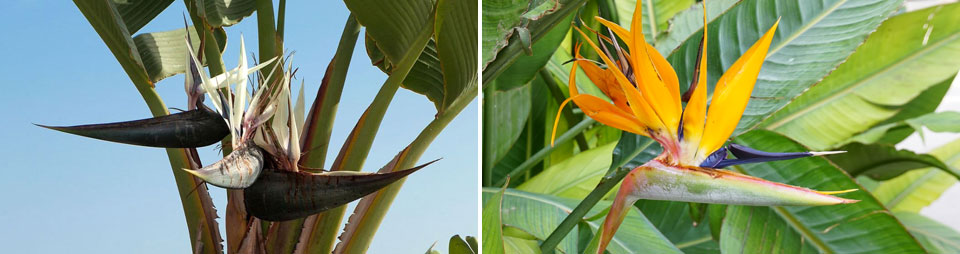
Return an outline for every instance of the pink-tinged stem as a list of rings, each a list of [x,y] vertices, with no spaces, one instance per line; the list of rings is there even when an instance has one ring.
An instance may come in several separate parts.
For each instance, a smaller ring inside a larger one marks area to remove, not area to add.
[[[624,179],[612,205],[611,206],[603,224],[600,234],[600,242],[597,250],[597,254],[602,254],[629,211],[629,210],[638,199],[630,195],[635,192],[636,185],[634,183],[634,178],[629,177],[629,173],[628,176]]]

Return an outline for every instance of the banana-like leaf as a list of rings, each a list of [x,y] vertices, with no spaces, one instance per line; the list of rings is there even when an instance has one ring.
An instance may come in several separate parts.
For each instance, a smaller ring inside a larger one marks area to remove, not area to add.
[[[535,5],[540,8],[532,8],[521,17],[529,19],[537,17],[525,23],[522,19],[518,22],[522,27],[516,27],[516,13],[521,12],[528,2],[513,0],[483,1],[483,19],[482,66],[483,71],[482,80],[482,87],[485,87],[509,66],[524,52],[529,52],[530,47],[546,35],[551,29],[564,20],[572,13],[584,4],[586,0],[542,0],[533,2],[531,6]],[[515,31],[518,36],[511,36]]]
[[[430,0],[398,1],[368,0],[346,0],[345,4],[360,24],[366,27],[367,35],[376,42],[377,47],[390,62],[399,64],[407,53],[408,49],[415,46],[419,47],[418,34],[428,26],[433,26],[433,19],[434,1]],[[378,8],[369,8],[374,5]]]
[[[538,70],[542,68],[548,62],[563,40],[567,37],[572,19],[574,15],[568,15],[568,17],[562,21],[555,27],[548,32],[542,39],[533,44],[531,49],[532,55],[522,55],[513,63],[491,83],[496,90],[504,91],[528,84],[536,75]]]
[[[504,224],[508,224],[522,229],[540,239],[546,238],[577,204],[578,200],[525,192],[511,189],[507,189],[503,197],[503,204],[501,210]],[[667,239],[640,213],[636,209],[631,209],[607,250],[614,253],[682,253]],[[578,219],[587,224],[591,232],[596,232],[602,222],[604,208],[609,206],[609,202],[603,202],[600,206],[593,209],[584,217]],[[579,241],[575,235],[571,234],[566,236],[557,248],[564,253],[577,253]],[[483,200],[488,200],[499,189],[483,188]]]
[[[433,102],[439,114],[463,96],[465,91],[476,87],[476,26],[476,19],[470,19],[468,13],[476,13],[475,7],[464,4],[449,5],[443,10],[438,9],[434,37],[424,49],[410,73],[402,83],[402,87],[424,95]],[[378,43],[375,36],[368,32],[366,43],[369,55],[374,64],[387,73],[392,73],[394,59],[380,49],[382,43]],[[460,13],[457,15],[438,15],[442,13]]]
[[[953,229],[932,219],[917,213],[907,212],[895,212],[894,214],[904,225],[910,232],[924,247],[930,253],[960,253],[960,233]]]
[[[709,253],[713,250],[718,250],[718,244],[711,236],[710,227],[705,224],[695,224],[689,213],[689,207],[691,203],[655,200],[640,200],[634,206],[640,209],[645,216],[656,226],[658,230],[681,250],[687,253]],[[713,251],[714,254],[719,251]]]
[[[852,142],[869,143],[897,144],[905,139],[917,130],[905,124],[904,120],[920,117],[927,114],[933,113],[943,100],[955,77],[955,76],[929,88],[903,106],[899,107],[899,111],[892,117],[872,127],[868,130],[858,134],[840,143],[847,144]]]
[[[910,133],[917,132],[923,138],[922,126],[930,130],[936,132],[960,132],[960,112],[950,111],[945,112],[938,112],[926,114],[918,117],[901,121],[879,125],[850,138],[843,143],[855,142],[864,143],[870,143],[879,142],[889,144],[890,142],[886,139],[891,139],[891,135],[897,135],[905,129]]]
[[[531,109],[532,98],[530,85],[526,85],[503,91],[491,90],[485,94],[484,112],[483,159],[483,172],[488,173],[483,176],[485,183],[493,183],[492,169],[497,162],[506,155],[518,138],[527,123]]]
[[[653,46],[663,55],[668,55],[680,45],[696,33],[701,32],[703,27],[703,1],[699,4],[695,4],[691,7],[676,14],[669,21],[669,29],[666,31],[654,41]],[[711,0],[704,1],[707,5],[706,18],[709,23],[726,12],[742,0]]]
[[[919,244],[884,206],[868,193],[862,190],[841,195],[861,201],[857,203],[828,206],[804,207],[761,207],[729,206],[721,229],[720,244],[722,252],[739,252],[747,250],[771,251],[775,250],[796,253],[818,252],[827,253],[867,252],[872,253],[923,253],[923,249]],[[859,184],[823,158],[810,157],[800,159],[735,166],[737,170],[772,181],[822,190],[860,189]],[[738,143],[761,150],[788,152],[809,150],[778,134],[768,131],[758,130],[744,134],[734,140]]]
[[[476,248],[475,242],[473,246],[466,240],[465,240],[458,235],[455,235],[449,240],[448,251],[451,254],[475,254],[480,251]]]
[[[696,2],[693,0],[614,0],[618,17],[633,17],[636,4],[643,4],[642,14],[643,32],[646,41],[655,41],[661,37],[668,29],[668,21],[680,12],[689,8]],[[618,23],[623,27],[630,27],[632,20],[631,18],[619,18]]]
[[[783,1],[767,0],[745,0],[710,23],[709,46],[708,52],[713,52],[707,61],[708,83],[712,84],[763,34],[764,30],[779,20],[780,22],[757,80],[752,96],[733,135],[737,135],[753,128],[762,120],[791,101],[795,97],[827,75],[833,68],[845,60],[884,19],[899,7],[900,1],[872,0],[836,0],[817,2],[798,0]],[[689,38],[667,58],[677,72],[679,83],[684,85],[689,84],[693,73],[702,36],[694,35]],[[710,93],[713,86],[708,86]]]
[[[442,113],[457,100],[465,99],[470,102],[474,99],[468,95],[476,93],[467,90],[476,90],[477,84],[477,50],[478,22],[476,1],[459,0],[455,1],[441,0],[437,3],[434,39],[437,45],[437,51],[443,76],[443,90],[442,107],[438,108],[438,113]]]
[[[611,161],[610,155],[615,147],[615,143],[606,144],[577,154],[560,163],[551,166],[517,187],[517,190],[551,195],[565,198],[582,199],[592,190],[593,190],[610,167]],[[611,192],[607,196],[615,193]]]
[[[898,150],[893,145],[852,143],[840,148],[841,151],[848,151],[844,153],[826,156],[828,159],[852,176],[865,175],[876,180],[886,180],[900,175],[910,170],[928,167],[935,167],[949,174],[955,175],[955,178],[960,178],[960,171],[946,164],[939,159],[933,156],[925,154],[918,154],[908,150]]]
[[[402,83],[401,87],[426,96],[434,105],[439,110],[443,108],[444,88],[444,77],[441,68],[435,41],[431,39],[424,49],[410,73]],[[375,41],[368,35],[365,40],[368,55],[371,59],[372,63],[386,73],[390,75],[395,67],[393,62],[386,58],[377,46]]]
[[[112,0],[117,10],[124,22],[128,31],[131,33],[135,33],[152,20],[171,4],[175,1],[171,0],[136,1],[122,0]]]
[[[484,68],[494,59],[498,51],[507,46],[510,37],[522,30],[526,30],[529,34],[529,23],[555,11],[560,4],[558,0],[490,0],[482,2],[483,8],[483,26],[482,49],[483,51],[482,60]]]
[[[184,59],[188,52],[184,40],[188,29],[184,28],[170,31],[146,33],[135,36],[133,40],[138,50],[146,70],[152,82],[156,83],[162,79],[177,74],[184,73],[187,67]],[[192,26],[189,30],[193,53],[198,51],[200,45],[200,38]],[[221,28],[215,28],[217,33],[225,33]],[[221,44],[224,45],[219,48],[221,53],[224,49],[225,44]],[[206,58],[204,58],[203,65],[206,66]]]
[[[898,177],[879,183],[872,192],[876,196],[878,200],[885,204],[891,211],[903,211],[919,213],[921,209],[929,205],[938,198],[946,190],[957,182],[957,179],[941,170],[932,168],[908,172]],[[960,166],[960,138],[933,150],[930,154],[951,166],[957,167]]]
[[[506,187],[500,189],[490,198],[484,201],[484,204],[481,216],[482,216],[483,236],[483,248],[486,252],[484,253],[499,254],[505,253],[502,218],[501,211],[503,197]]]
[[[816,150],[830,148],[871,126],[895,115],[898,109],[927,89],[955,75],[960,67],[960,25],[960,4],[950,4],[902,14],[885,21],[853,55],[820,83],[765,121],[764,128],[782,133]]]
[[[239,22],[244,18],[250,16],[256,9],[256,0],[198,0],[202,5],[203,17],[208,23],[207,25],[214,27],[221,27],[234,25]]]

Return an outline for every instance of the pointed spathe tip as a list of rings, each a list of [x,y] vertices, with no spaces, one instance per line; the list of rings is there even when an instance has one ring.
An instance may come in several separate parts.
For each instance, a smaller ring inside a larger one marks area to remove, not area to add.
[[[811,150],[810,155],[815,156],[821,156],[837,154],[845,153],[848,151],[830,151],[812,152]]]

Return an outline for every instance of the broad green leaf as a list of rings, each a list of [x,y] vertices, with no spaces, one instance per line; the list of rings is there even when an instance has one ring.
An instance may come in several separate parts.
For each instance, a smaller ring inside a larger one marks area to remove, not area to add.
[[[754,251],[758,253],[767,253],[780,251],[786,253],[827,253],[831,250],[821,250],[814,246],[812,242],[806,241],[802,231],[791,229],[787,221],[780,217],[775,210],[765,207],[739,206],[730,206],[724,223],[721,229],[720,247],[723,252],[735,252]],[[809,232],[813,235],[818,232]]]
[[[424,49],[410,73],[402,83],[402,87],[426,96],[435,105],[439,114],[461,97],[466,91],[476,88],[476,31],[476,16],[462,14],[476,14],[476,6],[470,5],[468,1],[458,1],[446,2],[440,1],[438,6],[436,23],[434,36]],[[369,30],[365,39],[368,55],[373,63],[386,73],[391,74],[395,64],[391,58],[381,50],[375,36]]]
[[[462,238],[458,235],[455,235],[449,240],[448,251],[451,254],[476,254],[477,250],[472,249],[468,242]]]
[[[531,128],[527,127],[520,135],[520,136],[509,150],[493,167],[489,172],[490,184],[484,183],[484,186],[503,181],[513,169],[519,166],[528,160],[534,152],[538,151],[542,147],[538,148],[526,145],[529,143],[532,144],[534,143],[526,130]],[[510,186],[516,186],[525,181],[526,179],[522,178],[510,178]]]
[[[709,226],[705,224],[694,224],[689,212],[690,203],[684,202],[665,201],[657,200],[640,200],[634,206],[640,209],[642,212],[659,231],[680,249],[686,253],[699,253],[710,252],[711,249],[717,249],[717,242],[712,239]]]
[[[907,212],[895,212],[894,214],[904,225],[910,232],[924,247],[930,253],[960,253],[960,233],[949,227],[917,213]]]
[[[699,34],[697,38],[702,38],[703,18],[702,2],[699,4],[695,4],[690,8],[678,13],[669,20],[669,29],[665,31],[661,36],[658,36],[656,41],[652,41],[655,48],[663,55],[668,55],[678,47],[682,43],[695,34]],[[742,0],[710,0],[706,1],[707,7],[707,22],[711,22],[737,4]]]
[[[433,25],[434,8],[435,2],[431,0],[392,1],[379,0],[345,0],[345,4],[352,14],[356,16],[358,22],[366,28],[366,34],[376,43],[377,47],[391,63],[399,63],[408,49],[416,44],[418,34],[425,28]]]
[[[927,206],[937,199],[944,191],[957,182],[956,178],[940,170],[934,169],[924,169],[909,172],[890,180],[884,181],[876,186],[872,193],[891,210],[896,211],[906,211],[918,213],[922,208]],[[954,167],[960,166],[960,140],[956,140],[939,147],[929,153],[947,164]]]
[[[438,56],[444,80],[442,84],[443,90],[442,107],[438,107],[438,112],[442,112],[457,100],[464,99],[470,101],[474,97],[460,98],[465,94],[475,94],[467,90],[476,90],[477,84],[477,50],[478,22],[476,1],[456,0],[439,0],[437,4],[434,39],[437,45]]]
[[[490,172],[493,167],[511,148],[521,133],[528,119],[531,108],[531,102],[530,85],[515,88],[510,90],[502,91],[491,89],[485,94],[483,130],[483,162],[484,172]],[[484,175],[485,182],[492,183],[492,175]]]
[[[939,198],[942,193],[957,182],[956,178],[938,169],[928,168],[929,169],[916,170],[908,172],[890,180],[884,181],[878,184],[872,192],[876,196],[878,200],[885,204],[891,211],[903,211],[918,212]]]
[[[727,205],[713,204],[708,204],[708,220],[712,238],[716,241],[719,241],[720,237],[720,233],[727,209]]]
[[[520,38],[526,36],[510,36],[513,32],[516,23],[515,18],[511,16],[526,4],[516,0],[490,0],[483,1],[482,48],[482,84],[484,88],[514,62],[518,56],[529,49],[530,44],[523,43]],[[556,2],[555,8],[539,12],[545,8],[538,8],[536,14],[540,17],[527,23],[521,22],[524,27],[520,31],[527,30],[530,34],[528,43],[535,43],[545,36],[550,30],[564,20],[572,13],[581,7],[586,0],[541,0],[537,6],[552,5]]]
[[[953,76],[929,88],[900,108],[896,115],[878,124],[879,125],[898,122],[935,112],[938,106],[940,105],[956,76]]]
[[[668,25],[668,21],[678,13],[690,7],[694,4],[695,0],[642,0],[638,2],[642,5],[642,13],[643,33],[646,40],[652,42],[657,40],[661,35],[667,31]],[[632,19],[638,0],[614,0],[618,19],[618,23],[625,28],[631,27]]]
[[[153,83],[159,82],[161,79],[185,72],[187,66],[184,60],[187,54],[187,49],[185,39],[187,28],[169,31],[146,33],[137,35],[133,39],[135,45],[138,50],[145,69]],[[194,52],[197,52],[200,46],[200,38],[192,26],[189,30]],[[204,59],[202,64],[206,65],[206,59]],[[221,46],[220,51],[222,52],[224,48]],[[221,32],[223,29],[216,28]]]
[[[482,211],[482,218],[481,222],[483,227],[483,242],[482,240],[484,252],[493,254],[504,253],[504,242],[502,229],[503,225],[502,218],[502,208],[504,192],[506,187],[499,189],[492,196],[492,197],[483,201],[485,204]]]
[[[527,29],[531,20],[535,20],[555,10],[558,4],[558,0],[487,0],[482,2],[483,8],[483,24],[482,49],[483,51],[482,60],[484,68],[494,59],[497,52],[508,44],[508,40],[515,32],[517,28]]]
[[[256,9],[256,0],[199,0],[203,6],[203,17],[210,26],[215,27],[219,27],[230,26],[239,22],[244,18],[250,16]]]
[[[916,118],[905,120],[906,124],[917,130],[921,129],[923,126],[935,132],[960,132],[960,112],[952,111],[947,111],[945,112],[940,112],[928,114]]]
[[[512,237],[504,237],[504,243],[505,253],[517,254],[522,253],[533,254],[537,254],[541,253],[538,244],[537,240],[531,240]]]
[[[960,132],[960,112],[949,111],[939,112],[929,113],[918,117],[890,123],[879,125],[850,138],[842,143],[856,142],[865,143],[875,143],[873,142],[888,144],[892,141],[902,141],[902,138],[896,139],[904,133],[911,133],[915,132],[919,133],[921,138],[923,138],[922,126],[930,130],[936,132]]]
[[[935,167],[947,172],[952,172],[960,176],[960,172],[933,156],[925,154],[918,154],[908,150],[898,150],[893,145],[879,144],[870,144],[852,143],[840,148],[841,151],[848,151],[844,153],[826,156],[829,160],[852,176],[864,175],[877,180],[886,180],[900,175],[907,171],[927,167]]]
[[[494,88],[498,90],[506,90],[527,84],[538,74],[537,70],[541,69],[547,63],[567,34],[569,30],[573,15],[568,15],[570,16],[552,29],[539,41],[532,45],[532,55],[525,55],[519,56],[515,62],[493,81]]]
[[[927,89],[955,75],[960,64],[960,4],[950,4],[902,14],[885,21],[854,54],[820,83],[765,121],[764,128],[782,133],[815,150],[827,149],[870,127],[895,115],[898,109]]]
[[[609,144],[598,147],[577,154],[558,164],[554,164],[516,188],[519,190],[530,192],[546,194],[565,198],[582,199],[592,190],[596,187],[600,180],[605,174],[611,163],[611,154],[616,145],[614,142]]]
[[[121,66],[134,83],[140,90],[151,89],[153,84],[150,80],[130,33],[127,29],[116,8],[112,1],[98,0],[74,0],[74,2],[116,58]],[[152,110],[153,115],[166,114]],[[161,110],[165,112],[166,108]]]
[[[511,189],[507,189],[503,197],[502,215],[503,223],[523,229],[540,239],[545,239],[579,202],[579,200],[562,198],[547,195],[530,193]],[[611,242],[608,250],[612,253],[680,253],[643,215],[636,210],[632,210],[628,214],[626,219]],[[597,214],[603,213],[605,208],[610,206],[610,202],[601,202],[598,206],[591,210],[581,221],[585,222],[594,233],[602,222],[602,217]],[[577,253],[577,240],[576,234],[568,234],[557,248],[564,253]],[[490,199],[499,189],[484,188],[482,193],[484,201]],[[586,218],[599,218],[595,220],[583,220]]]
[[[861,200],[857,203],[827,206],[803,207],[761,207],[729,206],[721,229],[720,244],[722,252],[740,252],[746,250],[780,250],[792,253],[818,252],[825,253],[923,253],[923,249],[883,205],[865,191],[851,178],[824,158],[810,157],[800,159],[735,166],[735,170],[772,181],[824,191],[855,189],[861,190],[839,195],[845,198]],[[804,147],[778,134],[769,131],[757,130],[742,135],[734,140],[739,143],[762,151],[791,152],[808,151]]]
[[[401,85],[401,87],[426,96],[434,105],[438,110],[443,107],[444,89],[444,77],[441,71],[442,68],[439,60],[435,41],[431,39],[423,50],[414,66]],[[394,63],[390,62],[377,47],[376,43],[369,35],[365,37],[365,46],[373,64],[389,75],[393,72]]]
[[[826,1],[784,0],[745,0],[709,23],[709,53],[707,65],[709,84],[714,84],[724,72],[780,18],[780,22],[753,91],[752,97],[745,110],[734,135],[748,131],[808,88],[816,83],[847,58],[884,19],[900,6],[900,1],[876,0],[832,0]],[[692,35],[667,58],[678,73],[679,83],[685,86],[689,83],[696,61],[701,36]]]
[[[128,31],[131,33],[135,33],[152,20],[171,4],[175,1],[171,0],[154,0],[150,1],[112,0],[117,10],[124,22]]]

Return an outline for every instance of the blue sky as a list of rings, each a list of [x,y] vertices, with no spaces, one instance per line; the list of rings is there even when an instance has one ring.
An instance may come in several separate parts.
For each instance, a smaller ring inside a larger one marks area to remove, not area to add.
[[[0,243],[8,253],[190,253],[190,241],[168,160],[163,150],[98,141],[35,127],[31,124],[68,125],[122,121],[150,117],[147,107],[115,59],[72,2],[16,0],[5,3],[5,14],[0,16],[0,29],[6,33],[0,40],[0,55],[5,60],[0,66],[0,108],[4,109],[0,151],[4,173],[0,181]],[[447,240],[454,234],[478,236],[477,139],[477,104],[475,100],[440,135],[421,159],[425,162],[440,157],[444,159],[410,176],[382,224],[370,249],[369,253],[421,253],[436,241],[445,253]],[[326,66],[334,53],[348,12],[342,1],[290,1],[287,6],[286,47],[297,52],[293,64],[300,69],[297,76],[306,81],[307,106],[311,105]],[[401,89],[393,101],[363,171],[374,171],[387,162],[413,139],[435,114],[434,106],[423,96]],[[330,162],[344,139],[387,76],[371,65],[360,38],[354,54],[332,136]],[[239,24],[226,29],[230,39],[224,57],[227,66],[235,66],[239,55],[239,36],[244,34],[249,56],[257,50],[255,14]],[[183,1],[178,1],[140,31],[153,32],[183,28]],[[156,88],[169,107],[186,108],[181,75],[160,81]],[[211,194],[222,218],[226,202],[225,191],[212,186]],[[215,147],[200,148],[203,164],[213,163],[219,156]]]

